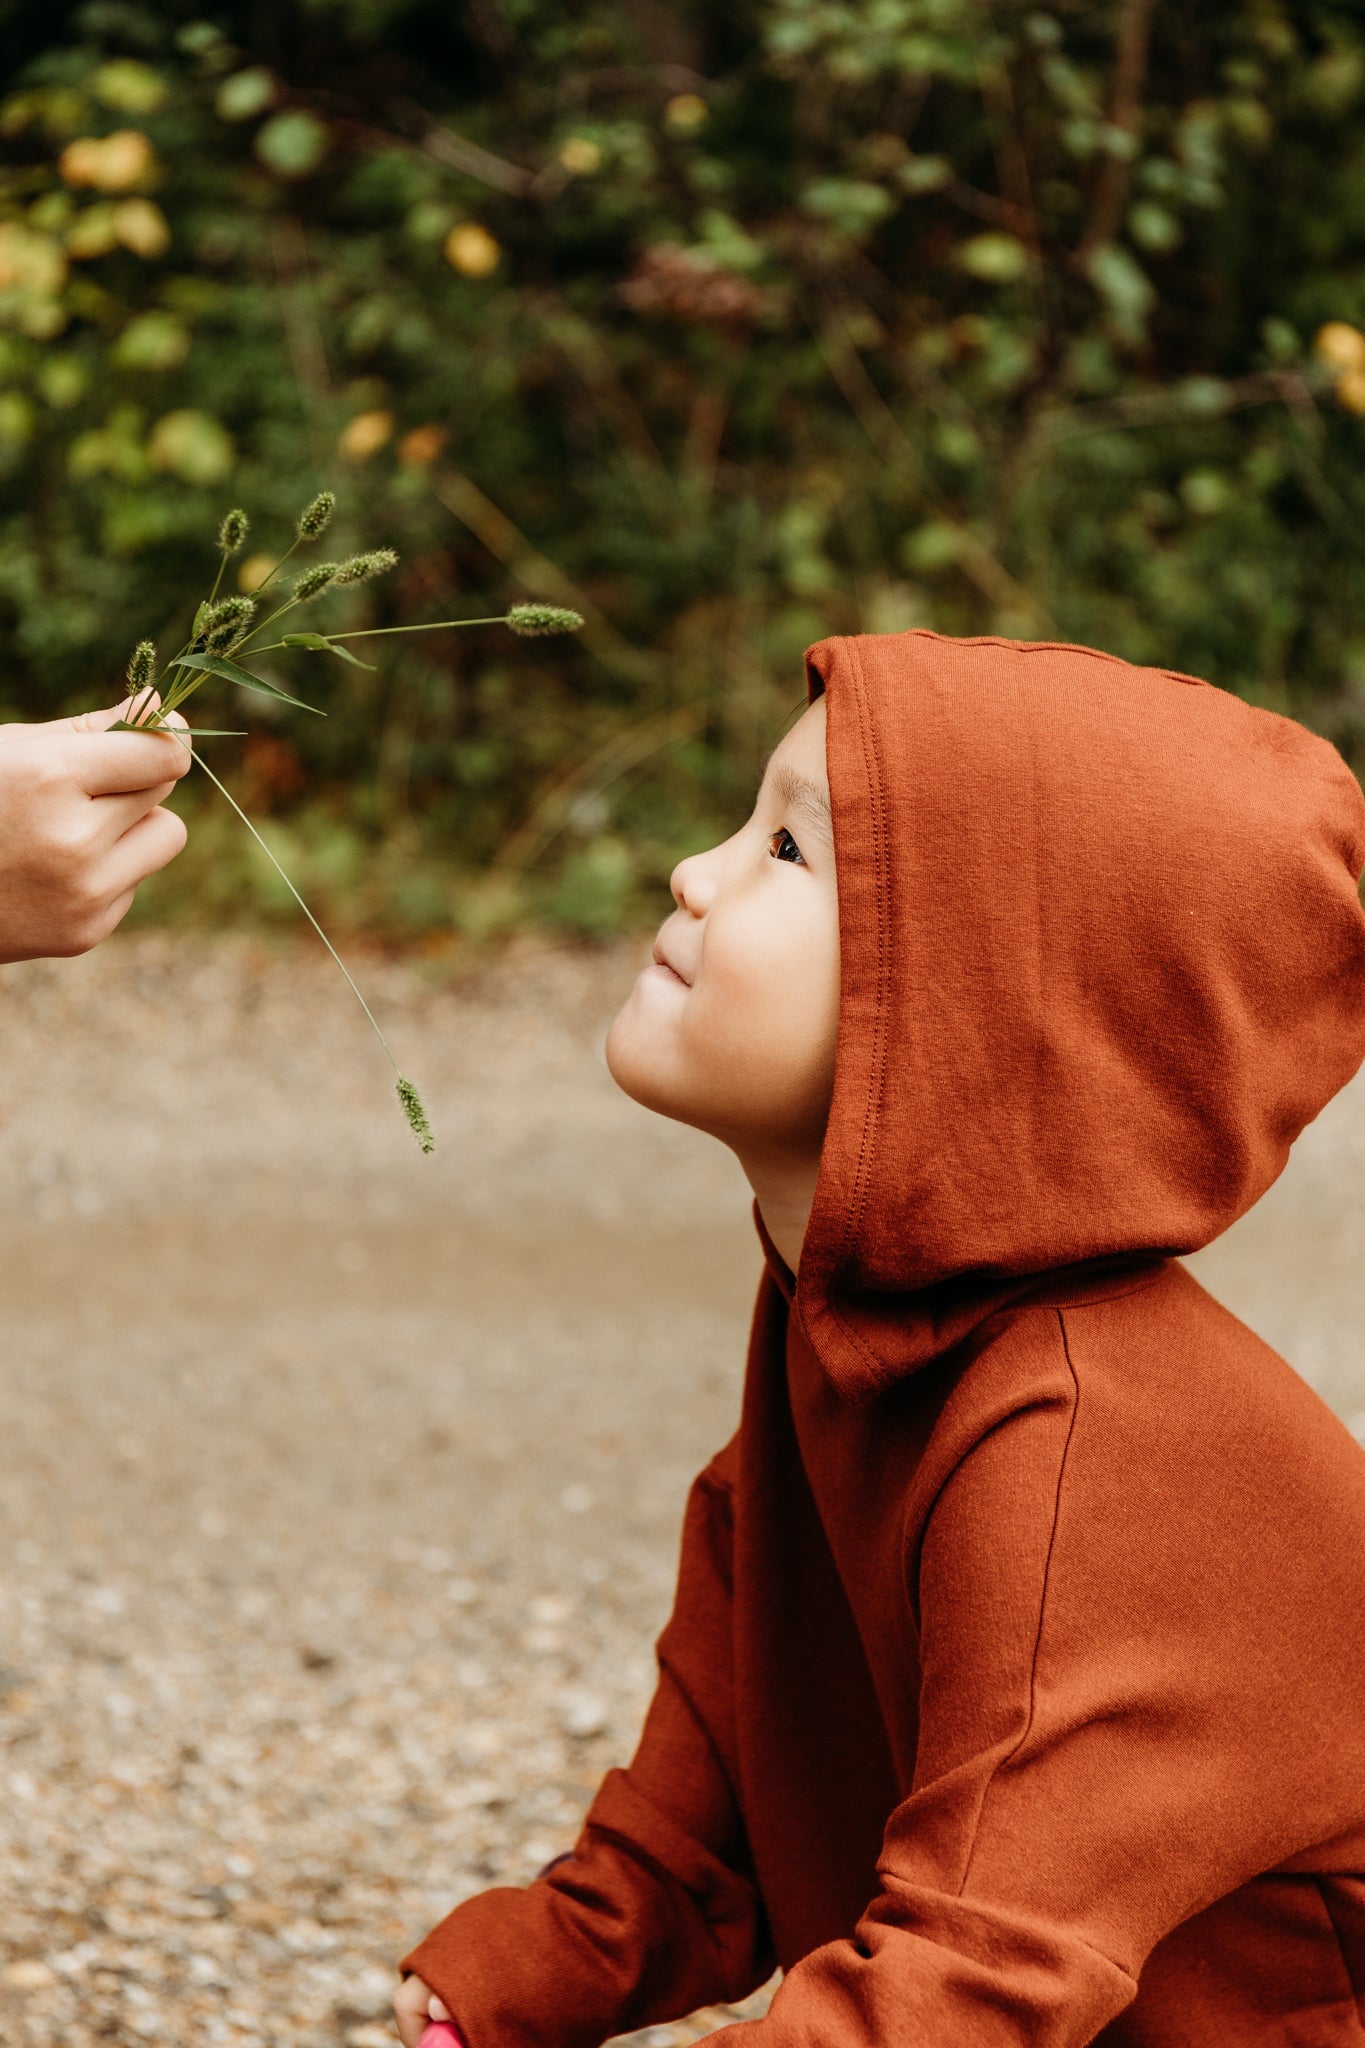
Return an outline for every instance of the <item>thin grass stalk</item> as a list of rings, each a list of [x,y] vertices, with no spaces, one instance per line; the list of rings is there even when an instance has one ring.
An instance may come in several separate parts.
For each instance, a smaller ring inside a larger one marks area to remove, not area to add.
[[[263,837],[223,782],[196,751],[193,755],[194,762],[209,778],[237,815],[279,876],[342,973],[361,1007],[388,1059],[398,1080],[404,1079],[385,1036],[374,1017],[364,997],[338,952],[293,882]]]

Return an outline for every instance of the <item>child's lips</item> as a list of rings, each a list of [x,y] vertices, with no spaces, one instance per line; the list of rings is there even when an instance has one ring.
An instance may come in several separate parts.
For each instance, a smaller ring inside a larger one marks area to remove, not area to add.
[[[690,988],[691,982],[674,964],[665,954],[657,939],[653,948],[653,964],[684,986]]]

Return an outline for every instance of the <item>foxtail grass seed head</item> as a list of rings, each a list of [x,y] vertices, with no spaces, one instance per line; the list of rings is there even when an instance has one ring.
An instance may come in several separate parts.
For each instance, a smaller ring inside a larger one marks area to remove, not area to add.
[[[423,1153],[430,1154],[435,1151],[435,1138],[419,1094],[414,1084],[401,1076],[396,1083],[396,1090],[407,1121]]]
[[[156,647],[151,640],[145,639],[138,642],[131,655],[126,672],[128,695],[135,697],[152,686],[156,676]]]
[[[580,631],[585,622],[582,614],[569,608],[539,603],[525,603],[511,607],[506,617],[506,623],[513,632],[524,637],[539,637]]]
[[[248,535],[250,523],[246,511],[235,507],[225,515],[220,527],[218,545],[225,555],[234,555],[241,549]]]
[[[399,557],[392,548],[383,548],[352,557],[341,564],[334,579],[338,588],[366,582],[396,567]]]
[[[329,491],[322,491],[312,500],[299,517],[297,531],[300,540],[312,540],[318,538],[326,529],[332,518],[336,503],[335,494]]]
[[[302,573],[295,581],[293,587],[293,597],[296,602],[306,601],[315,597],[332,584],[336,579],[341,565],[335,562],[325,562],[314,565]]]
[[[234,596],[222,600],[209,608],[200,622],[194,643],[197,648],[210,653],[224,653],[237,644],[255,616],[256,602],[246,596]]]

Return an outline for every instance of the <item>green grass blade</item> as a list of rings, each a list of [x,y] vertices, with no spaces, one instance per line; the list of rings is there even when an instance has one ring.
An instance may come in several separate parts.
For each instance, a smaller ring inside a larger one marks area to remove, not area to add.
[[[163,720],[151,725],[141,725],[125,720],[119,720],[107,730],[114,731],[144,732],[162,730],[176,734],[182,738],[235,737],[248,737],[244,730],[226,730],[179,727],[172,727]]]
[[[321,710],[291,695],[276,685],[265,681],[223,657],[204,654],[191,654],[181,657],[181,665],[208,672],[235,683],[242,688],[272,697],[319,716],[326,716]]]

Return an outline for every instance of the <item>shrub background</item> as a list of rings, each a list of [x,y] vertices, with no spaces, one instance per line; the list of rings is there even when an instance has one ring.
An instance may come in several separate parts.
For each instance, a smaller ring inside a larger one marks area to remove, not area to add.
[[[0,710],[38,718],[108,698],[141,632],[172,645],[211,566],[218,516],[233,501],[253,511],[248,583],[315,488],[334,486],[343,505],[327,551],[392,542],[404,556],[398,575],[309,619],[339,627],[483,614],[527,595],[579,605],[590,621],[580,644],[514,642],[492,630],[380,642],[372,676],[302,653],[280,679],[328,708],[326,722],[218,703],[254,735],[215,756],[325,916],[343,924],[428,934],[542,918],[597,932],[634,916],[678,855],[733,818],[800,687],[800,648],[821,633],[910,627],[1076,639],[1192,671],[1309,721],[1365,762],[1365,28],[1356,2],[1013,6],[989,0],[588,0],[276,0],[213,8],[9,1],[0,125]],[[231,820],[200,795],[192,851],[147,897],[155,914],[285,914]]]

